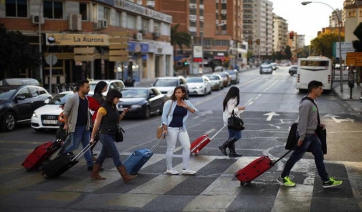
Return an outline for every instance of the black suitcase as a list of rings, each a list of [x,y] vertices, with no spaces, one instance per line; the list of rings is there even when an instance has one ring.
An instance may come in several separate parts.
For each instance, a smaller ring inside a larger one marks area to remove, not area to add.
[[[53,160],[49,162],[46,166],[44,166],[42,170],[43,170],[42,174],[46,179],[58,177],[75,165],[79,162],[78,159],[87,151],[91,148],[92,144],[88,144],[80,153],[75,156],[72,152],[64,153],[58,156]]]

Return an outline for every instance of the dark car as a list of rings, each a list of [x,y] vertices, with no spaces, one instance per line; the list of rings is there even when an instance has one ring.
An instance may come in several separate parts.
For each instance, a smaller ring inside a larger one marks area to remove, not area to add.
[[[294,65],[289,68],[289,72],[290,76],[294,76],[292,75],[297,74],[297,70],[298,66],[296,65]]]
[[[121,91],[122,95],[117,105],[117,108],[120,113],[122,113],[124,108],[128,108],[130,110],[126,113],[126,117],[132,116],[136,116],[141,117],[147,119],[153,114],[162,114],[163,106],[166,99],[165,95],[161,94],[157,88],[151,87],[150,88],[144,87],[145,88],[139,87],[132,88],[125,88]]]
[[[0,127],[2,131],[12,131],[15,127],[16,123],[21,122],[30,121],[33,113],[36,109],[44,105],[45,105],[45,100],[52,97],[44,88],[38,86],[32,85],[5,85],[0,87]]]

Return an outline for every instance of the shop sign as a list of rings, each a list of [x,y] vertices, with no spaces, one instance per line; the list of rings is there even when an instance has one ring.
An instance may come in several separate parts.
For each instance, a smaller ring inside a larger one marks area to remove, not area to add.
[[[150,9],[132,2],[125,0],[115,0],[115,4],[114,7],[118,8],[131,12],[141,15],[149,17],[155,19],[163,21],[168,23],[172,23],[172,16]]]
[[[203,46],[193,46],[193,58],[203,58]]]
[[[148,53],[149,51],[149,45],[148,43],[144,43],[134,42],[130,41],[132,42],[128,42],[128,51],[131,52],[135,52]]]
[[[73,34],[47,33],[46,36],[46,45],[52,46],[50,45],[69,46],[108,46],[107,35],[99,34]]]

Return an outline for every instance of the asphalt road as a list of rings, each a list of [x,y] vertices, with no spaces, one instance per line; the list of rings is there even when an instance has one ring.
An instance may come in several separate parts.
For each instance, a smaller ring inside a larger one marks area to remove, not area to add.
[[[137,179],[127,184],[123,183],[110,157],[104,162],[105,171],[100,174],[108,179],[101,181],[90,180],[85,161],[82,157],[79,163],[57,179],[44,179],[39,171],[28,172],[20,165],[24,159],[37,145],[54,140],[54,131],[37,133],[26,124],[21,125],[14,132],[0,133],[0,147],[2,151],[0,158],[0,211],[7,211],[362,211],[362,156],[361,152],[362,122],[360,115],[345,102],[338,99],[333,93],[325,94],[318,100],[322,123],[327,124],[328,152],[325,157],[327,170],[330,175],[344,181],[342,186],[324,190],[314,164],[313,156],[309,152],[293,169],[291,175],[297,184],[295,188],[283,188],[275,181],[285,164],[285,159],[255,180],[251,185],[241,187],[233,173],[261,155],[267,155],[274,160],[286,152],[284,148],[290,125],[298,119],[298,102],[307,93],[300,93],[295,88],[296,77],[289,76],[286,68],[282,67],[271,75],[259,75],[258,70],[251,70],[241,73],[240,83],[236,85],[240,88],[240,104],[246,106],[246,110],[241,115],[246,125],[242,139],[236,143],[236,150],[244,156],[240,158],[231,158],[221,155],[218,147],[227,137],[227,129],[222,130],[220,134],[196,156],[191,156],[191,168],[198,171],[195,176],[169,176],[164,174],[166,167],[164,157],[166,145],[163,140],[155,150],[153,156],[141,170]],[[205,97],[190,97],[191,102],[200,110],[200,114],[189,117],[187,126],[191,141],[205,133],[211,136],[222,127],[222,101],[229,87]],[[141,148],[149,148],[156,142],[155,135],[156,128],[160,121],[160,116],[152,116],[149,120],[135,119],[125,119],[121,123],[126,132],[124,135],[125,141],[117,145],[123,162],[134,150]],[[177,170],[181,169],[181,149],[179,142],[172,162]],[[100,150],[101,144],[95,147],[96,152]]]

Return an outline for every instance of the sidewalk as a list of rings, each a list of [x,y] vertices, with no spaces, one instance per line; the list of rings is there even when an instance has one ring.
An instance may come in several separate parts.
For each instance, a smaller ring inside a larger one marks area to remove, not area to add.
[[[360,112],[360,115],[362,112],[362,103],[359,98],[362,96],[362,86],[357,86],[356,83],[354,87],[352,90],[352,99],[350,99],[350,89],[348,86],[348,82],[343,82],[343,92],[340,91],[340,85],[337,86],[333,88],[333,91],[341,100],[346,101],[347,104],[354,110]]]

